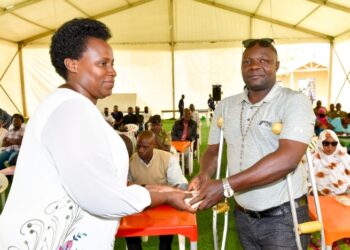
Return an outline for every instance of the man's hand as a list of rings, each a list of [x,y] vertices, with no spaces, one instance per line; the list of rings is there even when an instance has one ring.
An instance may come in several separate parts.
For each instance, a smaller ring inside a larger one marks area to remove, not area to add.
[[[210,179],[210,178],[206,173],[202,172],[201,172],[193,178],[190,183],[188,187],[188,190],[191,191],[196,191],[201,189],[202,186],[203,188],[206,184]]]
[[[190,205],[193,205],[200,201],[202,202],[198,205],[198,210],[204,210],[210,208],[220,202],[224,198],[222,181],[220,180],[210,180],[208,181],[207,181],[205,186],[199,190],[199,192],[198,196],[194,198],[190,201]]]

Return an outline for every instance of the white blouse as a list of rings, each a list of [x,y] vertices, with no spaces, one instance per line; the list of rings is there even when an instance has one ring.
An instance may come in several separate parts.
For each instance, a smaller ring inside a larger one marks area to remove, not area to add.
[[[0,249],[73,249],[113,249],[114,239],[121,217],[141,211],[151,203],[149,192],[142,187],[137,185],[127,186],[128,164],[128,154],[124,143],[90,100],[78,93],[68,89],[57,89],[44,100],[28,123],[25,133],[12,186],[5,208],[0,217]]]

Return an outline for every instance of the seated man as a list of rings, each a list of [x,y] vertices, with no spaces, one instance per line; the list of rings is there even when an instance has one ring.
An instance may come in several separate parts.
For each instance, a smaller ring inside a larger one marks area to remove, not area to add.
[[[113,112],[111,114],[114,120],[113,126],[115,130],[119,130],[120,126],[121,127],[123,123],[123,114],[119,109],[118,105],[114,105],[113,110]]]
[[[11,119],[11,124],[12,122],[13,127],[9,129],[4,138],[2,144],[3,149],[0,153],[0,170],[5,168],[6,166],[4,164],[7,160],[10,166],[17,164],[16,163],[16,161],[22,141],[24,133],[24,127],[22,127],[22,123],[24,122],[24,119],[22,115],[18,114],[14,114]]]
[[[344,134],[342,133],[350,134],[350,125],[349,127],[350,121],[350,113],[348,113],[342,117],[337,117],[335,118],[330,122],[333,127],[333,131],[338,134]]]
[[[144,117],[141,113],[140,115],[140,108],[141,107],[137,106],[135,108],[135,114],[137,118],[139,129],[138,131],[140,132],[144,130]]]
[[[11,115],[10,115],[4,110],[0,108],[0,121],[2,121],[2,127],[6,129],[8,129],[11,124]]]
[[[197,126],[196,122],[191,119],[191,112],[187,107],[185,110],[184,108],[184,113],[183,118],[180,119],[175,122],[173,126],[171,134],[172,136],[172,140],[177,141],[183,141],[187,140],[188,141],[192,141],[196,140],[197,136]]]
[[[168,152],[161,150],[155,149],[155,136],[153,132],[149,130],[147,130],[140,133],[137,138],[137,143],[136,152],[130,160],[129,173],[129,180],[133,183],[141,185],[150,185],[154,184],[158,185],[162,185],[166,184],[170,186],[175,186],[183,189],[187,188],[188,181],[183,175],[181,169],[177,160]],[[128,250],[138,250],[142,249],[141,244],[141,239],[138,237],[127,237],[126,239]],[[159,250],[170,250],[173,237],[172,235],[167,235],[163,236],[160,236],[160,241]]]
[[[348,113],[342,110],[342,107],[341,103],[337,103],[335,109],[336,107],[336,117],[344,118],[347,114]]]
[[[156,148],[161,150],[170,151],[171,147],[171,136],[162,128],[162,124],[160,115],[155,115],[150,118],[150,127],[151,131],[155,134],[155,138]]]
[[[107,123],[111,125],[113,125],[114,121],[114,120],[110,113],[109,112],[109,108],[107,107],[104,108],[103,116]]]
[[[128,112],[123,118],[123,123],[124,125],[129,124],[138,124],[138,120],[136,115],[134,114],[133,109],[132,107],[128,107]]]
[[[0,120],[0,147],[1,147],[3,139],[4,139],[5,135],[6,134],[8,130],[3,127],[3,122],[4,121]]]

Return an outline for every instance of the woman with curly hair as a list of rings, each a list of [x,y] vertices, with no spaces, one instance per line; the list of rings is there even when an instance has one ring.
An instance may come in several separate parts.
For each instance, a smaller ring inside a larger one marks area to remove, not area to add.
[[[128,164],[128,152],[123,141],[105,120],[95,105],[97,100],[111,95],[116,73],[113,67],[114,61],[112,48],[106,42],[111,36],[108,28],[101,22],[90,19],[73,19],[59,28],[52,38],[50,50],[51,60],[57,72],[66,82],[50,94],[38,108],[27,124],[20,154],[18,158],[13,184],[4,210],[0,218],[0,249],[113,249],[114,236],[118,228],[120,219],[124,216],[142,211],[146,208],[166,203],[177,208],[194,212],[192,208],[184,202],[186,194],[173,188],[160,186],[151,187],[135,185],[127,186]]]

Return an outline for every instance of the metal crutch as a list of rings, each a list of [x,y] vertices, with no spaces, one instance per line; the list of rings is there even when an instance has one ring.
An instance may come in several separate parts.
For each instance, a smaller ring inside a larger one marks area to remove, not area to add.
[[[225,201],[214,206],[213,209],[213,232],[214,250],[218,250],[218,245],[217,224],[217,218],[218,214],[223,213],[224,213],[224,226],[223,230],[222,239],[221,250],[224,250],[226,245],[227,234],[229,213],[229,207],[227,198],[225,198]],[[220,179],[221,166],[222,158],[222,154],[224,141],[223,132],[224,128],[223,123],[223,119],[221,116],[218,120],[217,125],[220,129],[220,136],[219,149],[217,167],[216,175],[216,179]],[[228,177],[228,169],[226,169],[226,177]]]
[[[299,224],[298,222],[295,205],[294,201],[292,185],[291,180],[291,174],[288,174],[286,179],[287,181],[289,196],[292,215],[294,227],[295,236],[298,250],[302,250],[300,238],[300,234],[312,233],[319,231],[321,232],[321,249],[324,250],[326,249],[324,232],[322,220],[322,216],[320,206],[317,189],[315,179],[314,170],[312,164],[312,160],[311,155],[309,147],[306,152],[306,156],[309,173],[309,181],[310,179],[315,204],[317,216],[317,221],[311,221]]]
[[[325,242],[324,231],[322,222],[322,218],[315,179],[312,163],[310,149],[313,145],[309,145],[306,152],[306,156],[309,173],[309,178],[311,182],[312,189],[314,197],[314,201],[316,206],[317,220],[315,221],[311,221],[299,224],[298,222],[294,200],[293,190],[292,186],[291,177],[291,173],[288,174],[286,178],[292,215],[294,228],[295,237],[298,250],[302,250],[300,238],[300,234],[304,234],[309,233],[320,231],[321,233],[321,249],[324,250],[325,248]],[[277,135],[279,135],[282,129],[283,125],[279,122],[272,125],[272,132]]]

